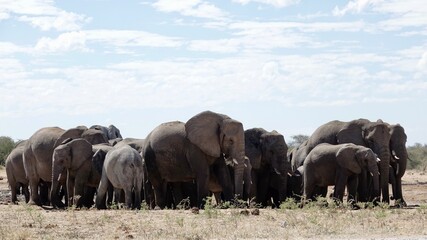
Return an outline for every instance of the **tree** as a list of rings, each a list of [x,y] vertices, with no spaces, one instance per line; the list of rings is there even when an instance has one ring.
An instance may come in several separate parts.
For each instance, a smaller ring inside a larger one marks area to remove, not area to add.
[[[15,145],[15,143],[13,139],[9,137],[5,136],[1,136],[0,139],[0,164],[4,166],[5,165],[5,161],[10,152],[12,151]]]
[[[305,141],[308,140],[309,136],[300,134],[291,136],[292,141],[288,142],[288,149],[291,150],[297,147]]]

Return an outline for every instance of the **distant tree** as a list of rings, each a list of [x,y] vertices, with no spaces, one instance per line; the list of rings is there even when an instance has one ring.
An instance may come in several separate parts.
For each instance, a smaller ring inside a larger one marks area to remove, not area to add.
[[[5,136],[0,136],[0,165],[5,165],[5,161],[7,157],[12,150],[14,148],[15,144],[14,140],[12,138]]]
[[[308,140],[309,136],[300,134],[296,135],[291,136],[291,141],[287,142],[289,150],[293,150],[292,149],[297,147],[305,141]]]
[[[407,147],[408,155],[409,158],[407,166],[408,169],[415,169],[426,170],[427,164],[427,146],[426,144],[422,145],[421,143],[416,143],[412,146]]]

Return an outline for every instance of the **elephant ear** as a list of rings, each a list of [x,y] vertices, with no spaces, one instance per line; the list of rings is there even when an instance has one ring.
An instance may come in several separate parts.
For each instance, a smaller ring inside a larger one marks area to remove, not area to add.
[[[109,139],[122,138],[122,136],[119,129],[115,126],[113,125],[109,125],[108,130],[108,137]]]
[[[339,144],[349,143],[353,143],[357,145],[365,145],[364,140],[363,132],[361,128],[357,125],[352,123],[348,123],[350,124],[346,124],[341,130],[340,129],[336,136],[338,145]]]
[[[220,114],[209,111],[205,111],[196,115],[187,121],[185,125],[186,136],[190,141],[192,143],[198,147],[206,154],[213,157],[220,157],[221,152],[220,141],[220,128],[221,124],[224,119],[229,119],[229,117],[225,115]]]
[[[107,153],[103,150],[102,149],[98,149],[92,157],[92,162],[96,170],[99,174],[102,174],[102,170],[105,159]]]
[[[245,131],[245,153],[246,155],[249,159],[253,169],[259,169],[261,165],[262,155],[262,148],[261,137],[264,132],[266,132],[264,129],[260,128],[253,128]]]
[[[65,131],[56,141],[54,145],[54,147],[58,146],[58,145],[62,144],[62,142],[68,138],[74,139],[79,138],[80,138],[82,134],[87,128],[81,127],[75,127],[77,128],[72,128]]]
[[[359,163],[356,158],[356,151],[354,147],[352,147],[352,144],[344,144],[338,151],[336,157],[338,165],[345,169],[349,170],[351,172],[356,174],[360,174],[362,169]]]

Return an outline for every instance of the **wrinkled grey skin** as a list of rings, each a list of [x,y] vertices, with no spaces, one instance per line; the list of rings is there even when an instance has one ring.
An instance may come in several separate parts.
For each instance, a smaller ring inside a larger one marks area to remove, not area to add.
[[[49,127],[43,128],[35,132],[27,141],[24,148],[23,159],[25,172],[30,184],[30,199],[29,204],[34,204],[41,205],[38,185],[42,181],[50,185],[52,177],[52,160],[53,150],[67,138],[71,138],[73,139],[82,137],[93,144],[104,142],[107,142],[101,131],[93,129],[89,130],[84,126],[77,127],[66,130],[56,127]]]
[[[6,159],[5,163],[5,167],[8,181],[11,191],[11,201],[16,204],[18,200],[17,197],[17,193],[22,187],[22,192],[25,197],[25,201],[28,202],[29,200],[29,193],[28,180],[26,176],[24,167],[23,163],[23,159],[22,155],[23,153],[26,140],[25,140],[18,143],[15,147],[10,153]]]
[[[316,146],[308,155],[304,162],[304,197],[307,199],[313,199],[314,191],[316,187],[325,187],[334,185],[334,198],[342,201],[343,199],[345,187],[347,184],[349,193],[349,199],[354,200],[357,188],[357,175],[361,173],[365,167],[373,176],[374,196],[379,197],[379,183],[377,158],[371,149],[362,146],[349,143],[334,145],[324,143]]]
[[[275,204],[277,207],[286,198],[288,174],[291,172],[291,165],[288,159],[287,154],[288,148],[283,135],[275,131],[269,132],[261,128],[253,128],[245,131],[245,152],[250,161],[252,167],[251,176],[252,187],[249,195],[249,199],[255,198],[255,202],[267,207],[268,200],[272,197]]]
[[[74,204],[78,207],[82,206],[87,197],[85,193],[85,186],[96,186],[97,182],[92,180],[92,175],[94,174],[92,164],[92,158],[93,154],[92,149],[92,144],[86,140],[81,138],[72,140],[70,139],[65,141],[54,149],[52,167],[52,178],[51,199],[53,207],[63,207],[63,203],[58,198],[58,193],[57,193],[60,176],[65,170],[67,174],[66,180],[67,188],[68,207]],[[74,196],[80,196],[76,200]]]
[[[381,121],[374,122],[364,119],[359,119],[348,122],[334,121],[326,123],[315,130],[308,140],[306,145],[298,149],[292,156],[293,169],[296,169],[303,164],[305,158],[316,145],[323,143],[337,144],[348,143],[352,143],[370,148],[378,155],[381,160],[379,164],[380,174],[380,187],[382,195],[382,201],[389,203],[389,191],[388,187],[389,179],[390,149],[389,145],[390,139],[390,134],[388,126]],[[368,188],[366,184],[367,183],[359,182],[360,187],[358,193],[359,201],[367,201],[371,200],[368,195]]]
[[[244,150],[244,137],[243,124],[224,115],[208,111],[199,114],[193,117],[185,123],[176,121],[161,124],[157,127],[147,136],[144,148],[143,155],[146,165],[149,179],[154,188],[156,205],[163,209],[165,205],[166,187],[169,182],[187,182],[195,180],[197,187],[197,197],[198,207],[204,207],[204,200],[209,194],[209,185],[210,166],[214,164],[217,160],[222,162],[223,156],[229,161],[234,163],[234,173],[233,193],[241,197],[243,196]]]
[[[110,125],[107,127],[99,125],[94,125],[89,128],[91,129],[97,129],[102,131],[104,135],[107,140],[111,140],[119,138],[123,138],[121,134],[119,129],[113,125]]]
[[[143,176],[142,156],[134,149],[129,146],[123,146],[118,148],[113,149],[107,153],[103,166],[101,180],[98,188],[96,200],[96,205],[98,209],[106,209],[105,200],[105,195],[110,184],[114,187],[116,192],[120,192],[120,188],[124,190],[125,196],[126,207],[140,209],[141,205],[141,195]],[[134,192],[134,199],[132,199],[132,192]]]

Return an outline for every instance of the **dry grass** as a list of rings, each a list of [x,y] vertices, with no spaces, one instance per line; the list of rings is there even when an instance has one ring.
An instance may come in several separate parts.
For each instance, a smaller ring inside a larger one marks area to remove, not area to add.
[[[323,239],[375,239],[379,238],[398,239],[409,239],[427,238],[427,213],[426,176],[418,174],[409,176],[404,187],[404,193],[410,200],[409,204],[419,204],[421,207],[401,209],[391,209],[386,206],[360,210],[351,210],[347,208],[332,206],[325,208],[314,205],[303,209],[261,209],[259,215],[253,215],[241,209],[221,209],[209,208],[196,214],[188,210],[163,210],[159,211],[149,210],[132,211],[128,210],[110,210],[100,211],[92,209],[45,210],[39,207],[22,204],[18,205],[4,204],[0,205],[0,213],[2,217],[0,224],[0,239],[7,239],[296,239],[306,238]],[[4,189],[4,179],[0,184],[0,188]],[[419,189],[412,192],[412,185]],[[419,182],[413,185],[411,180]]]

